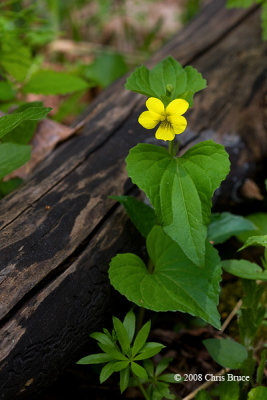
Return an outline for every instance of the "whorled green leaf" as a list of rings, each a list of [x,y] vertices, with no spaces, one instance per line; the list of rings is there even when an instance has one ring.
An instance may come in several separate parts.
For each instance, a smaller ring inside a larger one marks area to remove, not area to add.
[[[267,396],[267,387],[262,386],[258,386],[258,387],[251,389],[249,393],[248,394],[248,400],[266,400]]]
[[[135,326],[136,318],[134,313],[131,309],[126,315],[124,319],[123,324],[127,332],[128,338],[129,336],[130,343],[131,343],[134,336],[135,330]]]
[[[34,74],[28,82],[24,85],[23,90],[24,93],[28,93],[43,94],[47,95],[52,94],[65,94],[83,90],[88,87],[88,83],[81,78],[72,74],[68,73],[55,71],[51,70],[39,70]]]
[[[127,89],[144,95],[148,97],[154,97],[158,98],[166,105],[173,100],[177,98],[183,98],[187,100],[192,107],[193,95],[206,87],[206,81],[196,69],[190,66],[183,68],[180,63],[170,56],[163,60],[150,70],[149,70],[143,65],[137,68],[130,76],[127,80],[125,87]]]
[[[153,342],[149,342],[144,345],[139,354],[134,357],[135,360],[144,360],[148,358],[152,357],[160,352],[165,346],[159,343]]]
[[[221,262],[223,269],[227,272],[235,276],[245,279],[258,280],[267,281],[267,270],[262,270],[258,265],[247,260],[238,260],[233,259],[229,260],[225,260]]]
[[[21,111],[16,111],[11,114],[6,115],[0,118],[0,138],[4,137],[7,133],[12,131],[19,126],[22,122],[27,121],[37,121],[46,117],[46,116],[51,110],[51,108],[40,106],[36,106],[36,103],[27,103]]]
[[[99,364],[108,362],[114,359],[108,354],[104,353],[97,353],[99,354],[94,354],[84,357],[77,362],[77,364]]]
[[[223,243],[231,237],[240,233],[253,230],[255,227],[252,222],[241,216],[232,214],[228,212],[224,212],[222,213],[213,213],[211,216],[211,221],[208,227],[208,240],[212,240],[216,244]]]
[[[267,235],[263,235],[261,236],[252,236],[248,238],[244,244],[238,251],[240,251],[248,247],[253,246],[261,246],[267,248]]]
[[[145,323],[139,331],[133,343],[132,351],[132,355],[134,356],[142,349],[145,344],[149,334],[151,326],[151,322],[149,321]]]
[[[129,365],[128,367],[120,371],[120,390],[122,394],[127,388],[129,383],[130,367]]]
[[[4,143],[0,145],[0,179],[4,178],[7,175],[18,168],[26,163],[30,159],[31,153],[31,146],[15,144],[11,143]]]
[[[205,244],[207,233],[207,225],[210,219],[211,199],[215,190],[225,178],[229,170],[229,162],[228,155],[222,146],[210,140],[195,145],[181,157],[172,157],[165,148],[148,144],[139,144],[131,150],[126,160],[128,173],[134,183],[147,194],[154,208],[158,219],[164,230],[172,239],[178,243],[188,257],[198,265],[204,265],[205,249]]]
[[[218,303],[219,288],[219,284],[221,273],[220,260],[215,249],[207,242],[205,252],[205,259],[204,266],[201,268],[195,265],[186,255],[180,247],[165,234],[161,227],[155,226],[151,231],[147,239],[147,250],[154,266],[153,272],[149,272],[142,260],[134,254],[119,254],[113,258],[110,265],[109,274],[111,283],[119,292],[127,297],[131,301],[140,306],[156,311],[179,311],[186,312],[203,319],[217,328],[220,328],[220,317],[216,307]]]
[[[243,363],[248,357],[248,353],[245,347],[239,343],[227,338],[228,339],[207,339],[203,341],[203,343],[211,356],[218,364],[225,368],[237,369],[241,367]]]
[[[116,200],[121,203],[124,207],[131,220],[135,226],[142,236],[146,238],[154,225],[156,224],[156,216],[154,210],[149,206],[145,204],[141,201],[133,197],[129,196],[108,196],[112,199]]]
[[[127,353],[130,347],[130,340],[126,329],[122,323],[118,318],[114,317],[113,318],[113,324],[116,334],[117,337],[122,350],[125,353]]]
[[[142,379],[147,379],[147,373],[145,369],[138,364],[134,362],[131,362],[131,367],[133,374]]]

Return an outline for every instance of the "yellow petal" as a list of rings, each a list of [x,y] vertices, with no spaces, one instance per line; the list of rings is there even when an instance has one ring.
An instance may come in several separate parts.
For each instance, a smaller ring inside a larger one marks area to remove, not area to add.
[[[189,104],[186,100],[182,99],[175,99],[167,106],[166,111],[167,115],[180,115],[184,114],[187,110],[189,106]]]
[[[145,111],[139,116],[138,121],[144,128],[149,129],[153,129],[160,121],[160,115],[150,111]]]
[[[146,105],[148,109],[148,110],[161,115],[162,117],[164,116],[165,118],[165,108],[163,103],[159,99],[152,97],[151,97],[146,101]]]
[[[175,134],[179,134],[183,132],[186,128],[187,124],[187,120],[182,116],[169,116],[168,119],[169,123],[170,122]]]
[[[171,141],[174,139],[175,135],[174,131],[171,125],[167,123],[161,123],[158,129],[157,130],[155,135],[157,139],[167,141]]]

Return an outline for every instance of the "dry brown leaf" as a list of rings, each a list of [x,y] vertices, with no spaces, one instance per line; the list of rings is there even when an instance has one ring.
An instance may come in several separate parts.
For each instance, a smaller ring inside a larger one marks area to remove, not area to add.
[[[252,180],[248,178],[249,179],[246,179],[241,189],[241,192],[244,197],[250,199],[263,200],[264,198],[260,191],[260,190],[256,183]]]

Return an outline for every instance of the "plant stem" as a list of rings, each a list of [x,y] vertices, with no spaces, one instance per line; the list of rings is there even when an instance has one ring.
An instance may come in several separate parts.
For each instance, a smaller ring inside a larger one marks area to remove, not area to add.
[[[173,155],[174,141],[174,140],[170,141],[169,142],[169,154],[172,155]]]
[[[141,307],[140,306],[137,318],[136,327],[136,334],[138,333],[142,326],[144,321],[145,312],[145,308]]]
[[[143,395],[146,400],[150,400],[148,395],[146,391],[143,386],[138,377],[136,377],[138,384],[139,387]]]

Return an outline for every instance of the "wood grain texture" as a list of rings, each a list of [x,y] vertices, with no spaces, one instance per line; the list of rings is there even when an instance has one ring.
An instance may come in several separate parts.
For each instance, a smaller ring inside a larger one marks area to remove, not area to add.
[[[138,115],[145,109],[145,98],[123,90],[124,77],[102,93],[82,117],[88,120],[81,134],[64,143],[46,159],[24,186],[0,203],[0,399],[28,398],[50,382],[66,365],[77,357],[79,348],[87,341],[89,332],[101,325],[110,301],[110,290],[107,275],[109,259],[119,251],[133,251],[141,247],[140,239],[122,212],[107,195],[128,193],[134,187],[126,175],[124,160],[130,148],[140,141],[155,143],[150,131],[144,130],[137,122]],[[225,145],[229,151],[233,164],[230,176],[216,196],[220,203],[241,201],[239,191],[244,180],[263,164],[267,151],[266,124],[266,84],[267,47],[262,43],[258,12],[255,8],[250,10],[225,10],[225,1],[215,0],[210,3],[200,16],[174,37],[148,64],[150,65],[170,54],[184,64],[191,63],[202,72],[208,81],[208,88],[197,96],[194,109],[188,114],[189,128],[187,134],[181,135],[182,151],[197,141],[210,138]]]

